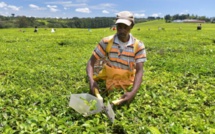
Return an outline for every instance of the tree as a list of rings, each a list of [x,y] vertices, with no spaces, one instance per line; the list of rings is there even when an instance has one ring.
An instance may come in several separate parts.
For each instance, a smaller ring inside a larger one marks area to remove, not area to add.
[[[177,14],[172,17],[173,20],[177,20],[180,19],[179,16],[179,14]]]
[[[151,16],[150,16],[146,19],[151,20],[155,20],[155,17]]]
[[[13,19],[15,16],[15,14],[13,13],[11,15]]]
[[[164,18],[166,22],[170,22],[171,20],[171,16],[170,15],[166,15]]]
[[[28,27],[29,25],[27,18],[24,16],[22,16],[18,18],[17,23],[18,27],[21,28]]]
[[[215,17],[214,17],[210,19],[211,23],[215,23]]]
[[[183,14],[178,17],[182,20],[191,18],[189,16],[189,14]]]
[[[206,20],[206,17],[204,16],[199,16],[199,19],[202,20]]]

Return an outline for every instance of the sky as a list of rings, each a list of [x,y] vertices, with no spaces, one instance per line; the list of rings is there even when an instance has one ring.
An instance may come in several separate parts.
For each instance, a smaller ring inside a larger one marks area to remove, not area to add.
[[[136,18],[146,18],[150,16],[157,17],[163,17],[168,14],[171,15],[180,14],[186,14],[210,17],[215,17],[215,0],[0,0],[0,15],[7,16],[11,16],[13,13],[16,16],[39,17],[63,18],[68,18],[77,17],[81,18],[88,17],[115,17],[118,12],[127,10],[133,12]]]

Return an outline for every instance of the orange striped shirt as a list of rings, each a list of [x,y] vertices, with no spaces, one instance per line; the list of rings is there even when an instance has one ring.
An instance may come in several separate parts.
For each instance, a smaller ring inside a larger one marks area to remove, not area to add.
[[[136,52],[135,54],[134,49],[134,44],[136,39],[130,34],[130,38],[126,45],[122,47],[121,43],[120,45],[120,41],[117,36],[118,35],[114,35],[113,45],[112,46],[108,55],[106,49],[106,48],[108,44],[108,38],[106,37],[101,40],[95,49],[93,53],[97,60],[101,58],[105,58],[108,60],[112,67],[121,69],[130,70],[134,69],[135,68],[135,64],[141,62],[145,62],[146,60],[146,52],[144,44],[140,41],[139,42]]]

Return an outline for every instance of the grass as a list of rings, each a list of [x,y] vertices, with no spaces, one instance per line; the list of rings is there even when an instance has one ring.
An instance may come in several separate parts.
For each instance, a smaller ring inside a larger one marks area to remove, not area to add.
[[[21,29],[1,29],[0,36],[0,55],[1,59],[0,66],[0,114],[0,133],[115,133],[145,133],[150,132],[155,134],[159,133],[204,133],[206,134],[215,132],[214,108],[215,104],[214,97],[215,81],[214,62],[215,54],[214,31],[215,29],[213,24],[202,24],[202,30],[197,32],[196,28],[197,24],[169,23],[165,23],[162,21],[151,21],[151,22],[136,24],[132,31],[133,35],[144,42],[147,52],[147,61],[144,65],[145,72],[142,84],[134,100],[129,107],[125,106],[113,108],[116,114],[116,121],[112,125],[104,113],[97,114],[89,117],[84,117],[68,107],[69,95],[73,93],[85,93],[89,91],[88,83],[86,81],[86,64],[93,50],[102,37],[116,33],[108,28],[100,29],[94,29],[90,32],[86,29],[57,29],[56,33],[51,33],[51,29],[47,29],[39,28],[39,33],[34,33],[32,28],[23,29],[25,33],[18,31]],[[159,26],[165,28],[165,30],[158,30]],[[112,100],[113,95],[107,98]],[[140,31],[136,30],[140,27]]]

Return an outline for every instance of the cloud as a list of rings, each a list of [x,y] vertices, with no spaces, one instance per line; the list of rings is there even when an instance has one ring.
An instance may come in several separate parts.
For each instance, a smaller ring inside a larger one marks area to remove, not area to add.
[[[29,7],[35,10],[44,10],[46,9],[33,4],[30,4]]]
[[[62,5],[71,4],[73,2],[71,1],[57,1],[53,2],[44,2],[47,4],[57,4]]]
[[[76,0],[76,2],[83,3],[85,3],[89,1],[87,0]]]
[[[74,4],[70,1],[63,1],[65,2],[61,1],[63,2],[57,1],[59,2],[46,2],[46,4],[51,5],[49,4],[54,5],[61,5],[65,8],[72,7],[83,7],[88,5],[86,3]]]
[[[146,17],[145,16],[145,14],[144,13],[138,14],[140,13],[135,13],[134,16],[138,18]]]
[[[82,3],[80,4],[68,4],[64,6],[66,7],[83,7],[88,5],[86,3]]]
[[[150,16],[154,17],[156,17],[160,16],[156,13],[155,13]]]
[[[74,11],[84,13],[89,13],[92,12],[88,9],[90,8],[78,8]]]
[[[64,6],[72,4],[72,2],[70,1],[57,1],[53,2],[45,2],[45,4],[51,5],[49,4],[54,5],[60,5]]]
[[[181,15],[190,13],[189,12],[189,10],[186,10],[184,11],[180,13],[179,14]]]
[[[114,5],[115,4],[108,3],[104,3],[99,5],[102,7],[113,7]]]
[[[0,8],[4,8],[5,10],[10,9],[15,11],[19,11],[22,7],[18,7],[13,5],[8,5],[4,2],[0,2]]]
[[[161,13],[155,13],[150,16],[154,17],[158,17],[161,16]]]
[[[8,5],[4,2],[0,2],[0,8],[8,7],[6,6]]]
[[[106,14],[110,14],[109,13],[107,10],[103,10],[102,13]]]
[[[17,7],[12,5],[8,5],[7,7],[15,11],[19,11],[21,7]]]
[[[104,9],[114,9],[112,8],[116,7],[116,5],[111,3],[102,3],[104,4],[94,5],[96,6],[91,6],[92,9],[98,9],[98,10],[102,9],[106,10]]]
[[[58,10],[56,5],[47,5],[47,6],[50,10],[52,12],[56,12],[60,10]]]

